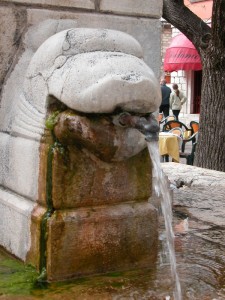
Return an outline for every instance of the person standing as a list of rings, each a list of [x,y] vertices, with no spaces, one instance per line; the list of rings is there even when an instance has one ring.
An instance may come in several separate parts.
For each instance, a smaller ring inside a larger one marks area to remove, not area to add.
[[[170,101],[170,95],[172,91],[171,90],[166,84],[167,83],[165,79],[162,79],[160,83],[161,85],[162,100],[161,104],[159,108],[159,113],[163,113],[165,118],[168,116],[169,116],[169,112],[170,104],[169,99]]]
[[[178,89],[178,85],[177,84],[173,84],[172,89],[173,87],[173,91],[170,96],[170,108],[171,108],[173,113],[177,120],[178,120],[178,117],[183,104],[186,102],[186,98],[183,92]]]

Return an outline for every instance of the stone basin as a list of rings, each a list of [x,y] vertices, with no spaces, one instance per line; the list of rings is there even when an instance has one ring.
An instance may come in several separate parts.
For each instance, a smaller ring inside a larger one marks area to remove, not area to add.
[[[225,189],[225,178],[224,173],[175,163],[162,163],[162,167],[167,175],[173,191],[173,218],[175,237],[175,245],[177,265],[177,269],[181,283],[182,293],[184,300],[216,299],[221,300],[225,298],[224,286],[225,282],[224,270],[225,262],[224,252],[225,248],[225,227],[223,215],[223,201],[222,195]],[[11,300],[15,299],[19,300],[24,299],[35,300],[40,298],[45,299],[65,299],[80,298],[89,300],[98,299],[150,299],[161,300],[167,297],[173,298],[173,283],[171,279],[168,257],[162,246],[166,241],[164,235],[164,220],[160,219],[160,240],[158,257],[155,266],[126,272],[118,272],[110,273],[100,276],[84,277],[70,282],[58,283],[52,283],[47,286],[33,286],[32,276],[36,274],[33,269],[29,270],[17,262],[8,259],[6,255],[0,254],[0,289],[3,299]],[[210,191],[207,196],[208,186]]]

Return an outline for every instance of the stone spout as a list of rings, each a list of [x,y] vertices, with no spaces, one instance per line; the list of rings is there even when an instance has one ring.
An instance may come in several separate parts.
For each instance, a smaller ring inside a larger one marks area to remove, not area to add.
[[[152,113],[146,115],[140,116],[132,115],[126,112],[123,112],[119,117],[119,122],[122,126],[126,126],[134,128],[138,130],[143,134],[144,134],[146,138],[145,139],[150,142],[153,141],[158,141],[159,127],[158,123],[156,119]]]
[[[58,115],[57,119],[57,123],[54,128],[54,134],[59,142],[64,145],[72,145],[87,149],[88,151],[96,156],[103,161],[107,162],[118,161],[122,161],[136,155],[146,147],[146,143],[140,132],[129,126],[114,126],[118,124],[113,124],[113,116],[107,115],[82,115],[70,110],[65,110]]]

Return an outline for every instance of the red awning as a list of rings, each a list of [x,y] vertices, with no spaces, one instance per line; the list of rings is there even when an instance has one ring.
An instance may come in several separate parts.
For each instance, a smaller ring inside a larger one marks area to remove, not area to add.
[[[196,49],[189,39],[183,34],[179,34],[173,38],[169,46],[166,51],[164,61],[164,70],[168,72],[171,72],[179,70],[201,70],[202,68],[201,59]]]

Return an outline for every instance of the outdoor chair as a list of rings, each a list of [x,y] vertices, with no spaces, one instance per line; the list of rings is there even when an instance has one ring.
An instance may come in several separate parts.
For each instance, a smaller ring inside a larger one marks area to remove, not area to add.
[[[167,122],[176,120],[176,117],[174,115],[170,115],[168,116],[164,119],[164,123],[168,123]]]
[[[183,132],[191,130],[185,125],[185,124],[179,121],[175,120],[171,120],[167,122],[166,122],[163,127],[163,131],[169,131],[174,128],[177,127],[181,128]]]
[[[189,165],[193,165],[194,161],[195,153],[197,145],[197,142],[195,142],[192,144],[191,151],[189,152],[180,152],[179,156],[182,158],[186,158],[186,164]]]
[[[192,135],[193,134],[199,131],[199,122],[195,121],[191,121],[190,123],[190,127],[192,131]]]
[[[160,125],[162,122],[164,122],[163,115],[164,117],[163,113],[159,113],[158,116],[158,121]]]
[[[190,123],[190,127],[192,131],[192,134],[197,133],[199,130],[199,122],[195,121],[191,121]],[[193,141],[194,144],[195,140],[195,138]]]
[[[176,120],[176,116],[174,115],[170,115],[166,117],[167,123],[169,121]]]
[[[183,132],[181,128],[179,127],[174,127],[176,128],[172,128],[169,132],[170,133],[177,136],[179,141],[179,149],[181,148],[183,140]]]
[[[178,155],[182,158],[186,158],[186,163],[189,165],[193,165],[194,161],[195,151],[197,146],[198,132],[195,132],[191,137],[187,139],[183,139],[183,141],[180,154]],[[188,142],[192,142],[190,151],[185,151],[185,147]]]
[[[168,132],[178,136],[179,138],[183,139],[183,132],[182,128],[179,127],[175,127],[173,128]]]
[[[192,136],[185,138],[187,137],[183,136],[183,140],[181,150],[183,152],[185,151],[185,147],[187,143],[191,142],[192,143],[192,147],[193,145],[197,140],[198,134],[198,132],[195,133],[191,135]]]
[[[170,115],[164,118],[162,117],[164,117],[163,113],[159,113],[158,118],[159,124],[162,124],[172,120],[176,120],[176,117],[174,115]]]
[[[164,116],[163,113],[159,113],[158,118],[159,125],[160,127],[160,131],[163,131],[163,127],[166,122],[167,124],[167,122],[172,120],[176,120],[176,117],[174,115],[170,115],[165,118],[162,117]]]

